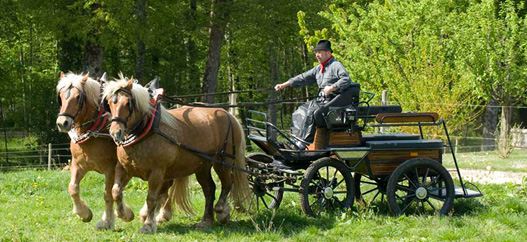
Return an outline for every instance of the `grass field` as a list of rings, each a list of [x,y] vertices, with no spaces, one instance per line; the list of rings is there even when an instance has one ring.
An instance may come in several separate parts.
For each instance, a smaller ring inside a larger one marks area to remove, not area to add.
[[[480,185],[485,197],[470,200],[458,199],[454,205],[454,212],[452,216],[442,218],[433,216],[413,216],[391,217],[382,204],[366,208],[354,206],[353,210],[345,214],[312,219],[302,214],[299,205],[298,194],[287,193],[282,205],[276,212],[274,218],[270,211],[261,211],[252,215],[234,214],[232,222],[224,226],[216,225],[208,230],[196,230],[192,226],[200,220],[198,216],[188,217],[176,212],[172,221],[159,226],[157,234],[144,235],[137,232],[141,225],[137,218],[128,224],[117,219],[115,231],[96,231],[95,226],[103,210],[102,190],[103,186],[103,176],[90,172],[81,185],[81,194],[94,213],[94,219],[88,223],[84,223],[71,213],[72,206],[66,187],[69,180],[69,173],[64,171],[30,171],[0,173],[0,238],[4,241],[89,241],[97,240],[112,241],[287,241],[306,241],[397,240],[411,241],[428,240],[516,241],[527,239],[527,185]],[[146,183],[133,179],[126,190],[125,198],[136,214],[145,200]],[[204,200],[199,187],[195,183],[192,189],[196,211],[201,214]]]
[[[522,172],[527,172],[527,149],[515,149],[508,158],[503,158],[499,157],[496,151],[480,152],[476,152],[458,153],[456,157],[458,161],[460,168],[477,169],[487,170],[488,169],[499,171]],[[451,155],[452,154],[448,153],[443,156],[445,160],[445,166],[450,167],[454,167],[453,160]]]

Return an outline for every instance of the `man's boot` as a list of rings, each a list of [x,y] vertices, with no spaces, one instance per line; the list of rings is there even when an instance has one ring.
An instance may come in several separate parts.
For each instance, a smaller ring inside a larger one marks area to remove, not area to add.
[[[316,130],[314,138],[314,142],[313,142],[315,151],[316,150],[320,150],[325,149],[328,145],[329,140],[329,136],[327,128],[316,128]]]

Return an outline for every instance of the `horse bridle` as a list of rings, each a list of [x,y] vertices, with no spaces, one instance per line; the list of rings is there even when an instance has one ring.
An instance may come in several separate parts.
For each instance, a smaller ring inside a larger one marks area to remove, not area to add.
[[[78,107],[77,111],[74,115],[64,112],[59,113],[58,116],[63,116],[68,117],[74,120],[83,108],[85,102],[86,96],[84,92],[78,88],[73,86],[68,86],[66,92],[66,99],[70,99],[69,98],[71,94],[71,89],[75,88],[76,89],[79,91],[79,97],[77,101]],[[62,101],[60,95],[60,94],[64,88],[61,88],[57,97],[58,101],[58,103],[62,108]]]
[[[111,99],[114,104],[118,102],[118,94],[119,92],[123,92],[129,96],[128,108],[129,110],[128,116],[125,118],[120,117],[116,116],[112,116],[112,118],[108,121],[112,122],[115,122],[120,123],[124,125],[125,129],[127,129],[127,123],[129,119],[132,115],[134,108],[135,101],[132,94],[130,90],[124,88],[120,88],[114,92]],[[110,110],[108,102],[104,102],[104,107],[106,111],[111,113]]]

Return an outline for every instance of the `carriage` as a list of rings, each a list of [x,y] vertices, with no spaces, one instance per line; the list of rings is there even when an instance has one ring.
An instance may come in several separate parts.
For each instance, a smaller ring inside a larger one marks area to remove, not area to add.
[[[302,140],[283,131],[267,121],[266,113],[250,111],[246,123],[247,138],[260,148],[264,153],[255,153],[247,155],[247,165],[250,172],[250,182],[258,205],[267,208],[279,208],[285,192],[295,192],[300,194],[300,204],[303,212],[309,216],[314,216],[349,209],[355,201],[365,204],[380,200],[384,204],[385,196],[389,210],[394,215],[413,213],[446,215],[450,212],[455,198],[469,198],[482,196],[482,192],[474,185],[463,180],[461,175],[445,121],[435,113],[403,113],[400,106],[375,106],[369,105],[375,94],[363,92],[364,101],[345,107],[331,109],[325,117],[329,132],[329,145],[323,150],[306,149],[298,145]],[[420,134],[368,132],[386,128],[417,127]],[[430,139],[425,136],[424,129],[429,126],[443,129],[445,142],[440,139]],[[449,148],[455,168],[450,171],[443,166],[443,155]],[[451,172],[456,179],[454,183]]]

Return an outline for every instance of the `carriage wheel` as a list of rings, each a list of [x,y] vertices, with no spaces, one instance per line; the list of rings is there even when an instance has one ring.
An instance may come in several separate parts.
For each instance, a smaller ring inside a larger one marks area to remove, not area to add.
[[[340,161],[329,158],[321,158],[310,165],[306,171],[302,180],[300,189],[301,197],[301,206],[303,211],[306,215],[314,217],[325,213],[329,213],[341,211],[345,211],[352,206],[354,197],[354,187],[351,172],[347,166]]]
[[[267,179],[265,177],[270,171],[263,169],[261,169],[254,164],[248,161],[248,166],[250,170],[258,175],[249,176],[249,183],[254,194],[254,202],[258,211],[260,207],[268,209],[275,209],[279,207],[283,198],[283,192],[284,182],[282,181],[278,182]],[[272,163],[273,158],[263,153],[254,153],[247,156],[249,158],[262,163]]]
[[[387,191],[388,204],[392,213],[397,216],[409,213],[447,215],[452,206],[454,197],[454,185],[451,176],[445,168],[438,162],[434,160],[423,158],[415,158],[406,161],[398,167],[397,167],[388,180]]]
[[[363,175],[356,172],[353,177],[354,178],[355,192],[355,200],[359,203],[363,203],[361,204],[368,205],[378,201],[384,204],[386,191],[387,181],[387,177],[379,177],[375,179]]]

